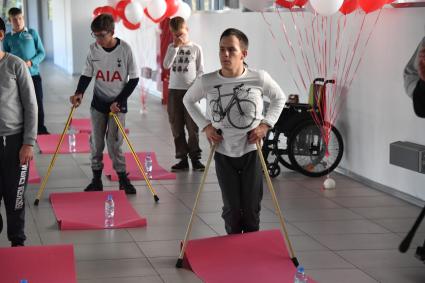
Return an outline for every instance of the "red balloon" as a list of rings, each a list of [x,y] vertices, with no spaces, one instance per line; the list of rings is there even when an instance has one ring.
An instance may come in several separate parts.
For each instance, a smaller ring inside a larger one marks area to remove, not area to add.
[[[276,4],[277,4],[285,8],[291,9],[296,3],[296,2],[300,2],[296,0],[276,0]]]
[[[125,9],[128,4],[132,1],[128,0],[123,0],[118,2],[115,9],[116,13],[122,20],[125,27],[131,30],[135,30],[139,28],[140,28],[141,23],[134,24],[129,21],[128,20],[125,15]]]
[[[167,17],[171,17],[177,12],[179,7],[178,2],[177,0],[166,0],[167,9],[164,16]]]
[[[101,14],[110,14],[113,18],[115,23],[116,22],[119,20],[118,14],[117,16],[115,9],[113,7],[109,6],[103,6],[101,7],[97,7],[93,12],[93,16],[96,17],[100,15]]]
[[[295,5],[301,8],[309,1],[307,0],[295,0]]]
[[[125,19],[125,10],[126,6],[130,3],[130,0],[122,0],[117,3],[115,8],[116,12],[116,13],[120,18]]]
[[[134,24],[130,22],[125,18],[121,19],[123,20],[123,25],[127,28],[131,30],[135,30],[140,28],[141,24],[140,22],[136,24]]]
[[[357,9],[359,5],[358,0],[345,0],[339,11],[343,14],[346,15],[351,13]]]
[[[94,9],[93,12],[93,16],[96,17],[101,14],[102,14],[103,8],[104,7],[98,7]]]
[[[178,9],[178,1],[176,0],[165,0],[166,2],[167,7],[166,11],[163,16],[159,17],[161,18],[154,19],[149,13],[146,7],[144,10],[144,13],[149,19],[155,23],[158,23],[164,20],[165,18],[173,16],[177,11]]]
[[[386,4],[388,0],[359,0],[359,5],[365,12],[367,14],[376,10],[380,9],[382,6]]]

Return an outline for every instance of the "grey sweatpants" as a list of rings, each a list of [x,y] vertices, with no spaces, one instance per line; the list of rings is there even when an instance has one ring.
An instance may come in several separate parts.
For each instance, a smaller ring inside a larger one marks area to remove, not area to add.
[[[98,111],[91,107],[90,112],[91,116],[92,130],[90,137],[91,157],[91,164],[92,170],[103,170],[103,153],[105,145],[105,134],[108,152],[108,153],[113,163],[114,170],[119,173],[126,172],[125,158],[122,151],[123,137],[114,119],[107,114]],[[118,113],[117,115],[123,127],[125,127],[125,113]]]
[[[215,152],[215,158],[216,172],[218,179],[219,185],[221,189],[223,202],[223,209],[222,216],[225,222],[225,229],[228,234],[235,234],[245,232],[253,232],[259,230],[261,202],[263,194],[263,184],[260,160],[256,151],[252,151],[240,157],[231,157]]]

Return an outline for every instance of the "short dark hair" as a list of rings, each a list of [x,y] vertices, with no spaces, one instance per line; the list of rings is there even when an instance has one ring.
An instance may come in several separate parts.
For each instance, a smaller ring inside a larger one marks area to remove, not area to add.
[[[220,42],[224,37],[235,36],[240,42],[242,47],[247,50],[249,45],[249,41],[247,36],[241,31],[237,29],[233,28],[229,28],[224,31],[220,37]]]
[[[12,16],[14,16],[22,14],[22,10],[21,9],[16,7],[13,7],[9,9],[8,12],[9,17]]]
[[[6,32],[4,31],[6,31],[5,22],[4,23],[3,19],[0,18],[0,31]]]
[[[172,31],[177,31],[181,29],[185,23],[185,19],[181,17],[178,16],[171,19],[170,18],[169,26]]]
[[[94,19],[91,24],[91,28],[92,32],[95,32],[106,31],[110,32],[114,31],[115,27],[114,19],[113,19],[112,15],[108,14],[101,14]]]

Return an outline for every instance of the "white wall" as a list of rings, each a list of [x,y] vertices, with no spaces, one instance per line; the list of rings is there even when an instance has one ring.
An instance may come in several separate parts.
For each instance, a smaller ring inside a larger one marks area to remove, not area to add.
[[[90,34],[90,24],[92,20],[92,12],[96,7],[106,5],[108,1],[94,0],[53,0],[53,40],[54,62],[71,74],[77,74],[81,73],[87,53],[89,49],[89,45],[94,41]]]
[[[65,70],[69,73],[73,74],[73,70],[72,41],[72,35],[71,18],[70,11],[71,1],[65,0],[53,0],[53,29],[52,27],[53,35],[53,43],[54,59],[54,63],[59,66]]]
[[[338,127],[343,135],[346,147],[341,167],[370,180],[395,189],[425,201],[425,175],[409,171],[389,164],[389,144],[394,141],[405,140],[425,144],[425,120],[416,118],[412,110],[411,101],[404,93],[402,78],[402,70],[424,34],[425,17],[425,8],[408,8],[404,9],[384,9],[380,19],[366,51],[365,56],[350,91],[338,123]],[[264,21],[259,13],[251,13],[209,14],[193,14],[189,23],[191,38],[203,47],[206,71],[212,71],[219,68],[218,51],[219,36],[227,27],[236,27],[246,32],[250,40],[250,48],[247,62],[251,67],[265,69],[276,79],[286,93],[297,93],[287,68],[279,56],[278,49],[271,36]],[[278,22],[276,14],[265,13],[274,27]]]

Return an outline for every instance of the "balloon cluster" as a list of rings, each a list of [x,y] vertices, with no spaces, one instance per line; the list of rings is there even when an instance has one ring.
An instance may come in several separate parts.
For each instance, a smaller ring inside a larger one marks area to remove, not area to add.
[[[181,0],[121,0],[114,7],[110,6],[97,7],[93,12],[93,16],[95,17],[101,14],[111,14],[115,22],[122,20],[124,26],[131,30],[140,29],[142,17],[145,16],[154,23],[158,23],[165,19],[179,16],[187,20],[191,14],[191,9],[189,5]]]
[[[310,3],[313,9],[319,14],[324,16],[328,16],[336,13],[339,11],[345,15],[349,14],[356,10],[357,8],[361,8],[366,14],[370,13],[381,8],[386,4],[394,2],[396,0],[310,0]],[[308,0],[278,0],[274,1],[266,0],[241,0],[243,6],[251,10],[256,11],[262,11],[267,8],[271,6],[274,2],[278,5],[285,8],[291,9],[295,7],[303,7],[307,4]]]

